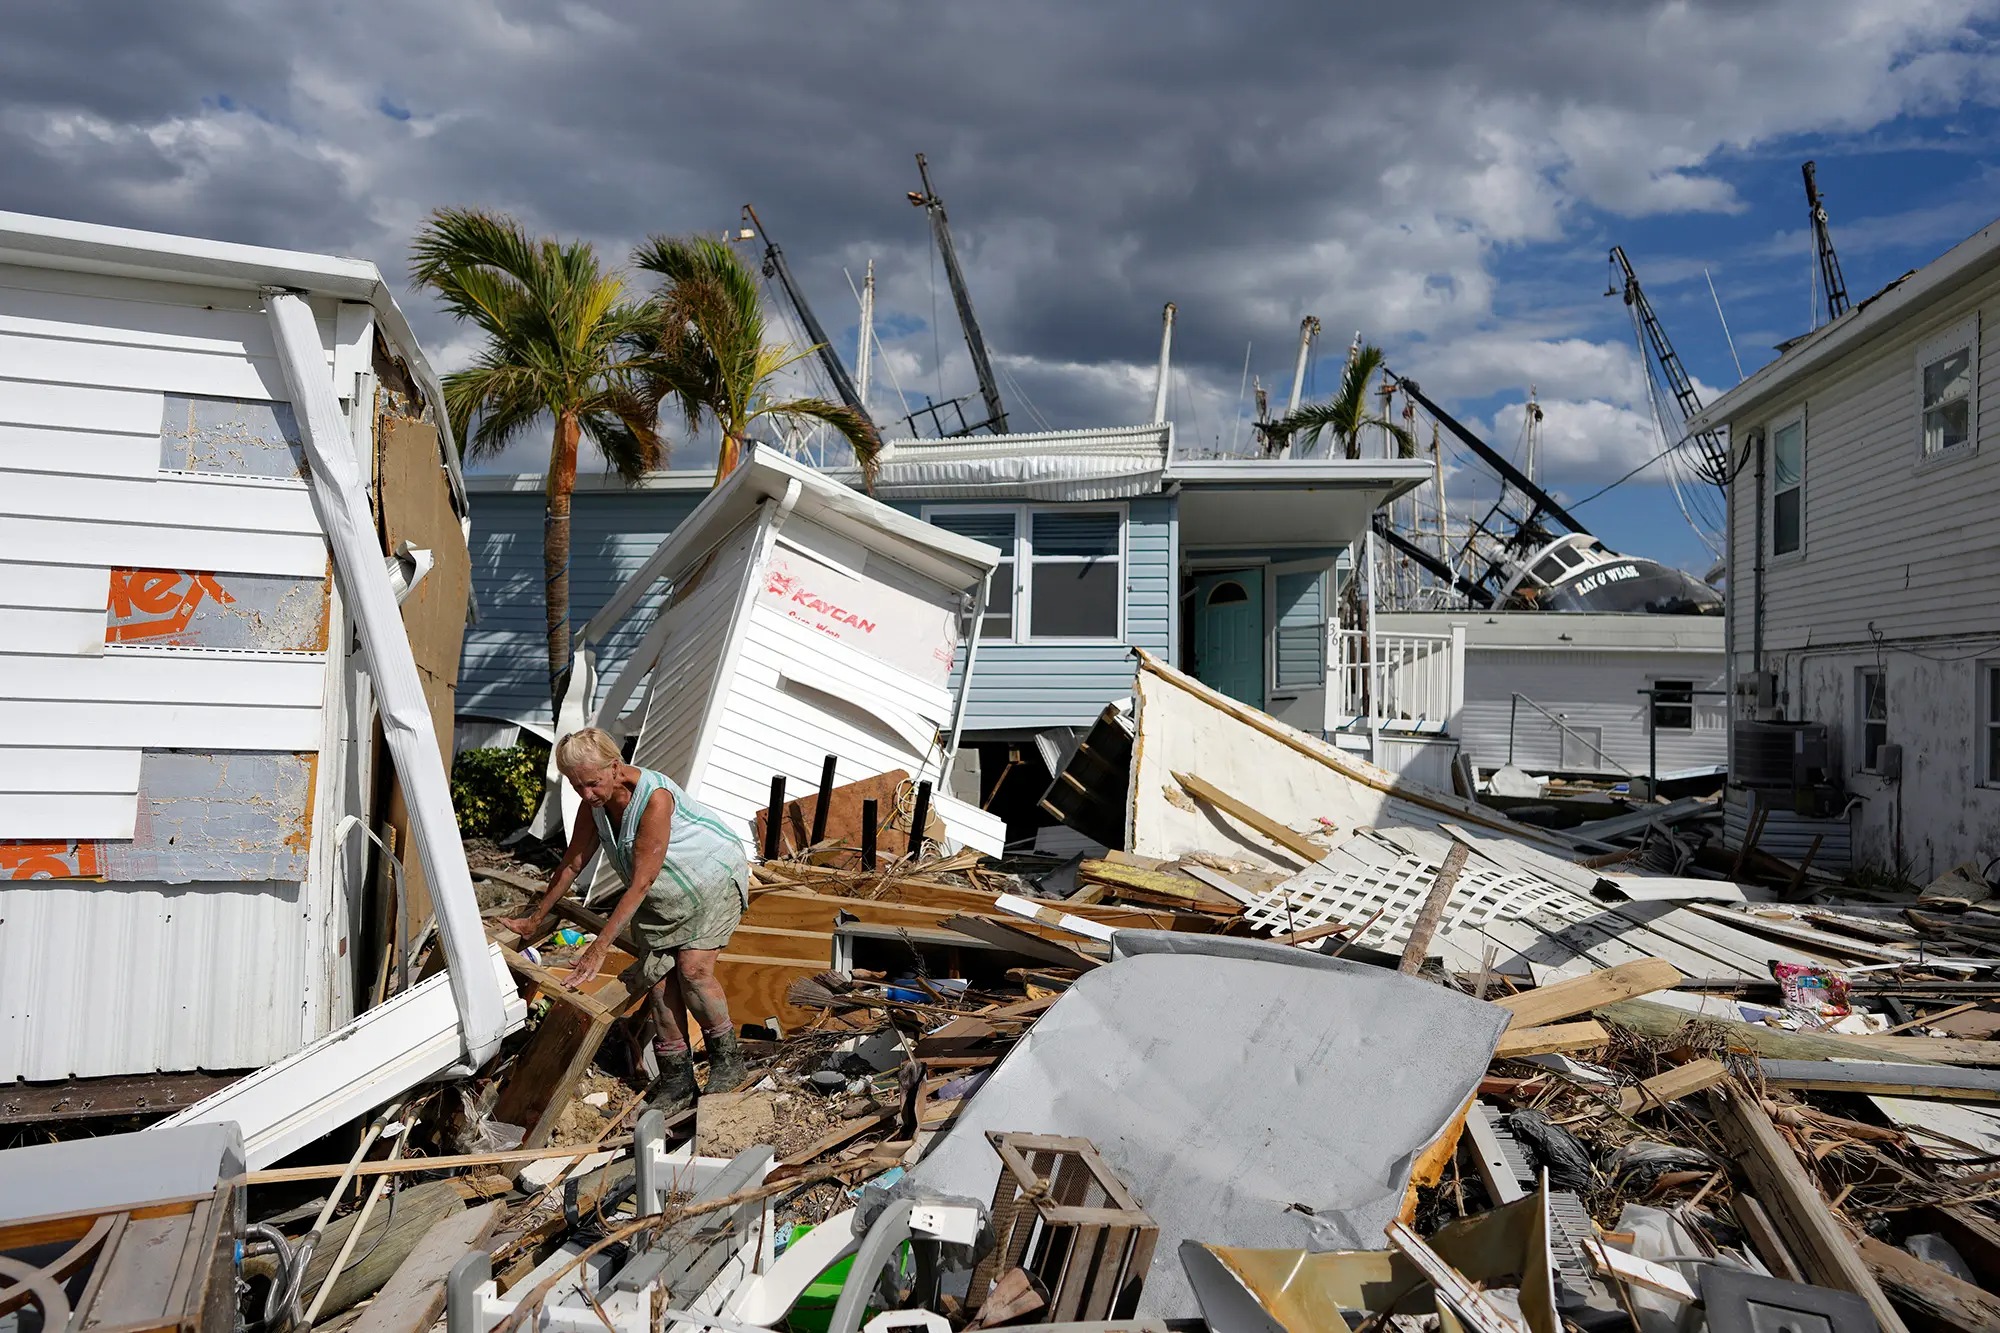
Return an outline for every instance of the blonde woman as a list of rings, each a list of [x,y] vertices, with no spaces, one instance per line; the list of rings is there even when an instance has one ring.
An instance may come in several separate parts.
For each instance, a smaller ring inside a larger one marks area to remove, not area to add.
[[[556,876],[530,916],[500,921],[526,939],[538,937],[549,913],[600,847],[626,885],[604,928],[578,958],[567,982],[575,989],[598,975],[615,940],[628,924],[647,951],[635,966],[650,988],[650,1006],[656,1025],[654,1049],[661,1071],[646,1100],[671,1116],[693,1104],[698,1092],[689,1045],[688,1016],[700,1023],[709,1057],[708,1090],[731,1092],[746,1076],[743,1059],[714,966],[747,905],[748,866],[740,839],[714,814],[661,773],[625,764],[613,739],[599,728],[585,728],[562,738],[554,749],[557,766],[584,803]]]

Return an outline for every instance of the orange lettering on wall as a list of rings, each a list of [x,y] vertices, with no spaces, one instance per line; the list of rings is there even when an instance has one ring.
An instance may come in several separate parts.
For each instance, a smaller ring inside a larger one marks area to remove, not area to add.
[[[150,569],[112,570],[109,605],[110,614],[122,623],[107,625],[105,642],[126,642],[170,635],[185,631],[204,596],[224,605],[236,600],[222,588],[214,574]]]
[[[96,878],[102,874],[101,846],[96,842],[56,840],[52,841],[0,841],[0,879],[18,880]]]

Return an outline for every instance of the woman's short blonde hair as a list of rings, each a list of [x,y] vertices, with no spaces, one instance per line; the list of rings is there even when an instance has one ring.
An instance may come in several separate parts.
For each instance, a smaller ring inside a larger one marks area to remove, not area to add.
[[[615,767],[623,762],[619,748],[610,735],[602,729],[590,727],[580,729],[561,738],[555,748],[555,760],[559,771],[568,776]]]

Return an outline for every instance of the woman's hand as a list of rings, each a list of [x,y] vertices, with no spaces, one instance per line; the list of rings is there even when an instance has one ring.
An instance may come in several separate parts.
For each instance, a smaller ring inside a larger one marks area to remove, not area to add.
[[[492,923],[500,928],[513,932],[524,944],[536,938],[541,932],[546,917],[542,916],[528,917],[498,917]]]
[[[579,990],[586,984],[598,976],[608,957],[609,945],[605,937],[601,936],[579,955],[564,982],[565,986],[572,990]]]

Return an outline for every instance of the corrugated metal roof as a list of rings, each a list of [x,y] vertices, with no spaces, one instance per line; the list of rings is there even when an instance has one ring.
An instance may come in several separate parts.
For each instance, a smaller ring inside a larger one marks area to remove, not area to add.
[[[1087,501],[1126,498],[1159,492],[1171,452],[1171,425],[1152,425],[1030,434],[958,437],[944,441],[889,441],[881,455],[874,491],[877,497],[899,499],[1023,499]],[[858,472],[828,473],[852,484],[858,484]]]

